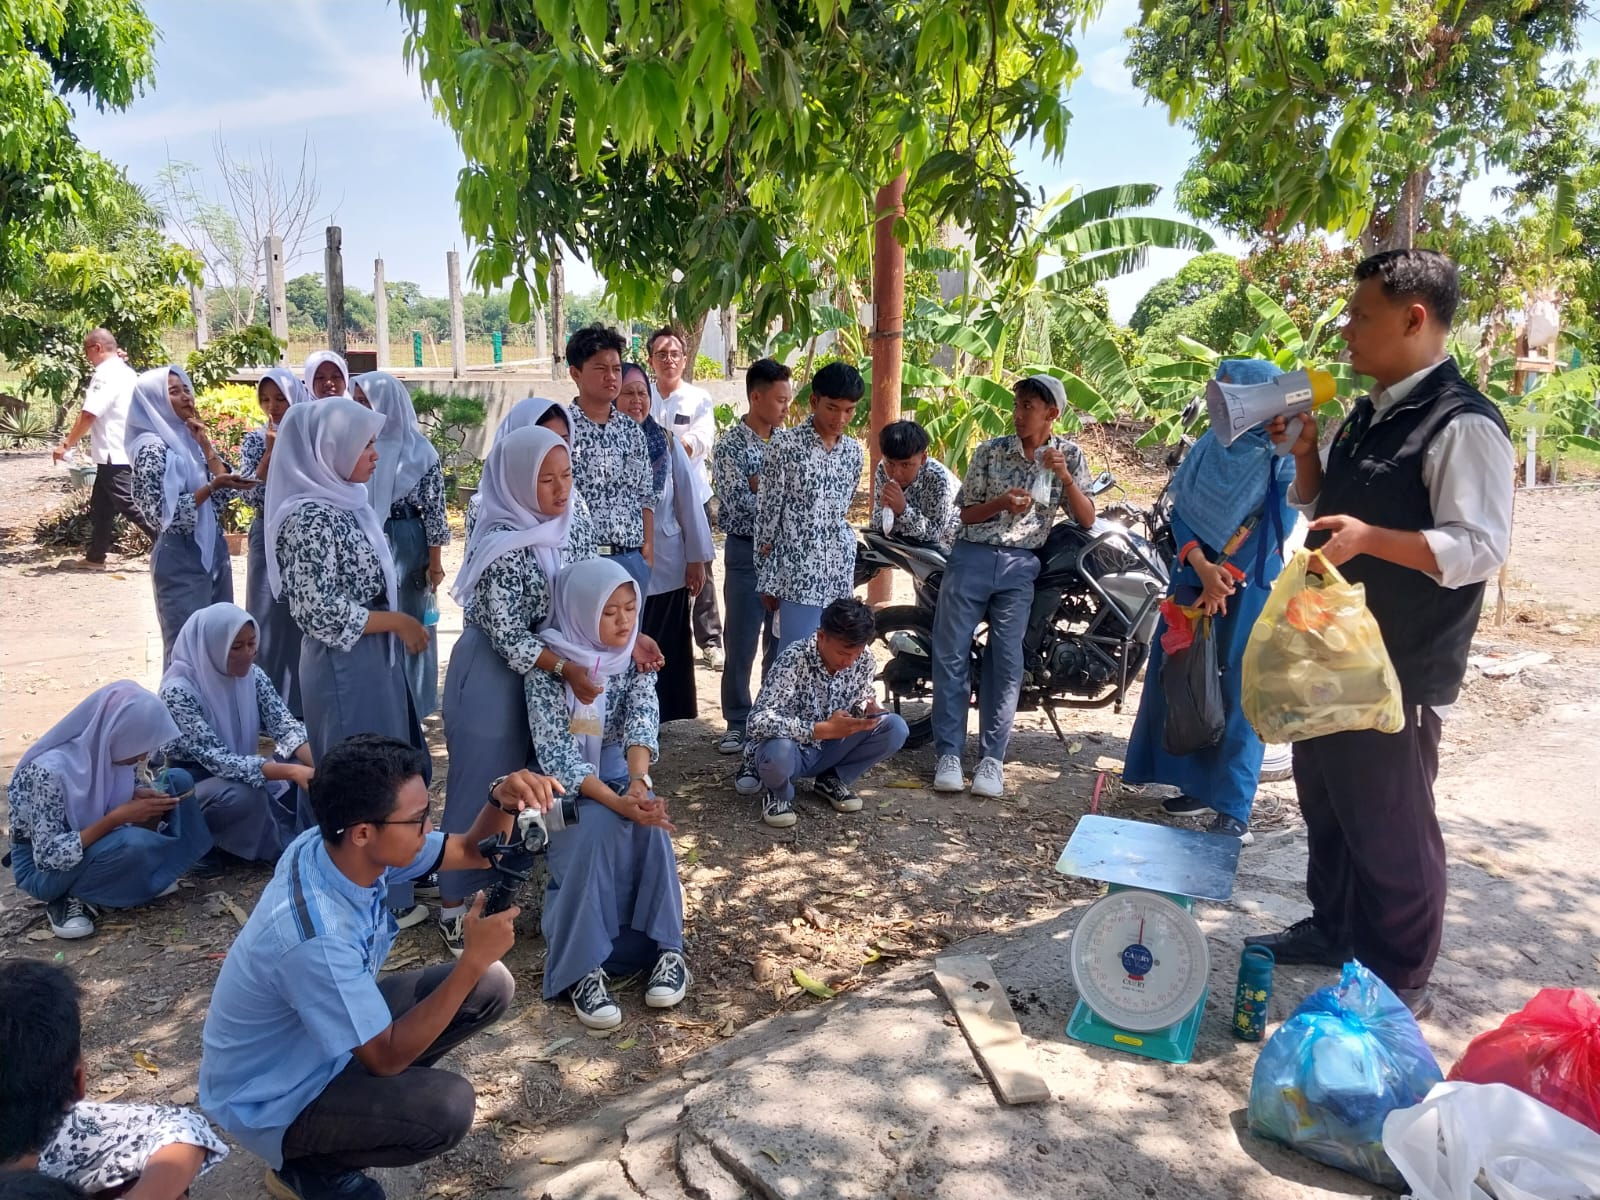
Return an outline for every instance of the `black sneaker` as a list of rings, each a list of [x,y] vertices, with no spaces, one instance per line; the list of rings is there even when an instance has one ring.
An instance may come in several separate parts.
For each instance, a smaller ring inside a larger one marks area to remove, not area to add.
[[[862,806],[862,800],[831,770],[816,777],[813,784],[813,791],[826,800],[837,813],[851,813],[859,811]]]
[[[716,747],[718,753],[724,755],[731,755],[740,753],[743,749],[744,743],[744,734],[742,730],[729,728],[717,742]]]
[[[752,766],[743,766],[737,773],[734,786],[737,793],[746,796],[758,795],[763,790],[759,775]]]
[[[329,1173],[314,1172],[291,1163],[286,1163],[275,1170],[268,1170],[265,1179],[266,1190],[278,1200],[385,1200],[386,1192],[376,1181],[360,1171]]]
[[[227,868],[229,856],[214,846],[192,864],[186,873],[191,878],[205,880],[217,879],[223,876]]]
[[[781,798],[774,792],[768,789],[763,797],[762,821],[769,826],[776,828],[787,828],[793,826],[797,820],[792,799]]]
[[[441,897],[438,871],[434,871],[415,880],[413,888],[414,895],[418,900],[438,901]]]
[[[54,937],[66,940],[73,940],[90,936],[95,932],[95,926],[89,915],[88,906],[74,896],[61,897],[46,904],[47,919]]]
[[[570,994],[575,1013],[582,1024],[591,1029],[604,1031],[614,1029],[621,1025],[623,1018],[620,1006],[607,988],[608,978],[603,968],[597,968],[571,987]]]
[[[1429,986],[1425,984],[1416,988],[1401,988],[1393,989],[1398,998],[1405,1004],[1415,1019],[1419,1021],[1428,1017],[1432,1014],[1434,1007],[1433,997]]]
[[[1161,806],[1164,813],[1172,817],[1190,817],[1202,815],[1214,811],[1203,802],[1193,797],[1186,795],[1173,796],[1163,801]]]
[[[655,1008],[669,1008],[684,1000],[691,978],[684,957],[679,950],[666,950],[659,956],[646,987],[645,1000],[647,1006]]]
[[[1208,832],[1239,838],[1242,845],[1250,845],[1253,841],[1253,836],[1250,832],[1247,824],[1236,819],[1226,814],[1218,813],[1206,827]]]
[[[1296,922],[1282,932],[1246,938],[1244,945],[1258,945],[1272,951],[1276,962],[1282,964],[1322,965],[1332,967],[1342,967],[1351,954],[1348,947],[1331,939],[1308,917]]]

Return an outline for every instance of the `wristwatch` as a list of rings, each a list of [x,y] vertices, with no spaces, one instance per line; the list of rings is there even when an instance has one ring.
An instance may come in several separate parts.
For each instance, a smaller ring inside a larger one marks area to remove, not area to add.
[[[496,798],[494,794],[498,787],[508,779],[510,775],[502,775],[491,782],[488,789],[487,803],[502,812],[511,812],[512,810],[506,809]]]
[[[558,677],[563,677],[568,660],[562,657],[557,657],[551,672]]]
[[[640,775],[632,776],[630,781],[636,781],[643,782],[648,791],[654,792],[653,780],[650,774],[647,772]]]

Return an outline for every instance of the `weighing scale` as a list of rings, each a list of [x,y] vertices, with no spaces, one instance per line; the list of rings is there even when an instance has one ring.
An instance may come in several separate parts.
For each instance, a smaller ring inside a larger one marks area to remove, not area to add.
[[[1206,938],[1192,914],[1194,898],[1225,901],[1231,897],[1242,842],[1236,837],[1097,815],[1082,816],[1055,868],[1058,872],[1108,883],[1110,891],[1086,909],[1070,940],[1070,968],[1079,999],[1065,1032],[1076,1040],[1174,1063],[1190,1061],[1207,998],[1210,961]]]

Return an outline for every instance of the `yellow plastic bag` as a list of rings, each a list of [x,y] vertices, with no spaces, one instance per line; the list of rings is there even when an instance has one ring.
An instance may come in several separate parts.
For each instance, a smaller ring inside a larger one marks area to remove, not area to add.
[[[1317,552],[1300,549],[1285,566],[1249,636],[1242,663],[1241,692],[1244,715],[1264,742],[1282,744],[1338,732],[1369,729],[1395,734],[1405,727],[1400,686],[1374,617],[1366,607],[1364,585],[1350,583]],[[1314,557],[1323,577],[1309,574]]]

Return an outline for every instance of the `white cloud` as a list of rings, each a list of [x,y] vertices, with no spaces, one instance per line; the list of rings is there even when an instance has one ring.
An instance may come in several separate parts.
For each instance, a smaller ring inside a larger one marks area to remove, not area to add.
[[[1144,95],[1133,83],[1130,72],[1124,62],[1127,52],[1126,46],[1119,41],[1116,45],[1105,48],[1094,54],[1088,61],[1085,74],[1088,82],[1098,90],[1114,96],[1142,100]]]
[[[1140,21],[1140,0],[1107,0],[1100,14],[1085,30],[1082,36],[1085,41],[1107,36],[1113,37],[1120,41],[1125,30]]]

